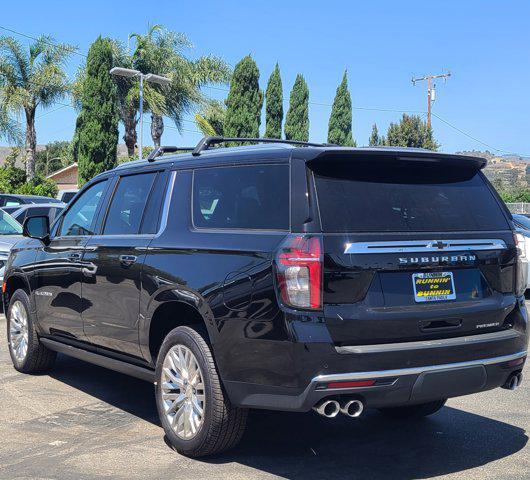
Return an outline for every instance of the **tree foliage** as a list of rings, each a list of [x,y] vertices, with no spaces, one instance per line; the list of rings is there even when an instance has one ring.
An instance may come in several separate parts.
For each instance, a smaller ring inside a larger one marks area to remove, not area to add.
[[[391,146],[410,147],[423,148],[433,150],[439,149],[439,144],[434,140],[433,135],[432,128],[427,127],[427,123],[421,119],[419,115],[410,115],[404,114],[399,123],[391,123],[388,129],[385,145]]]
[[[75,48],[69,45],[55,43],[52,37],[42,35],[27,47],[12,37],[0,37],[0,116],[0,120],[4,125],[4,135],[12,139],[16,132],[8,113],[19,114],[23,112],[25,116],[25,126],[26,172],[29,179],[35,175],[36,136],[35,123],[36,111],[38,107],[45,108],[50,106],[65,96],[70,90],[71,85],[64,69],[66,61]]]
[[[73,153],[71,146],[71,142],[67,141],[55,141],[46,145],[44,149],[37,151],[35,159],[35,169],[36,173],[45,176],[47,176],[56,171],[73,163],[74,162]]]
[[[369,146],[380,146],[384,144],[384,137],[380,137],[378,131],[377,125],[374,123],[372,127],[372,131],[369,140]]]
[[[289,108],[286,117],[284,128],[285,138],[289,140],[305,141],[309,141],[309,117],[308,113],[309,109],[309,90],[304,78],[301,74],[297,74],[290,96]]]
[[[345,146],[356,146],[352,136],[352,104],[347,82],[347,72],[345,72],[342,81],[338,87],[336,93],[333,103],[329,121],[328,132],[328,142],[334,144]]]
[[[36,174],[32,179],[28,179],[25,170],[14,166],[5,166],[0,168],[0,192],[5,193],[11,193],[33,195],[40,195],[50,197],[56,197],[58,190],[56,184],[52,181],[45,179],[41,174]]]
[[[195,119],[197,126],[205,136],[220,136],[224,135],[224,126],[226,118],[226,107],[222,102],[215,100],[211,100],[202,108],[201,112],[195,115]]]
[[[261,119],[261,110],[263,102],[263,94],[259,87],[259,70],[255,62],[249,54],[241,60],[235,67],[230,86],[230,90],[226,102],[227,108],[224,126],[224,135],[231,137],[259,137],[259,130]]]
[[[73,149],[75,158],[79,167],[79,184],[82,185],[96,175],[115,166],[116,162],[118,135],[118,125],[117,94],[116,87],[109,72],[113,65],[113,48],[110,40],[100,37],[90,46],[85,68],[85,75],[80,90],[80,98],[81,110],[76,121],[76,130]]]
[[[155,146],[159,146],[164,129],[163,115],[170,117],[179,131],[182,129],[184,115],[191,112],[195,107],[207,104],[207,99],[202,90],[207,85],[228,82],[231,74],[230,67],[220,58],[212,55],[202,56],[196,59],[190,59],[185,56],[185,51],[194,47],[184,34],[166,30],[161,24],[149,27],[146,34],[134,33],[129,37],[136,45],[131,55],[126,47],[118,42],[114,42],[116,66],[135,69],[145,73],[152,73],[170,78],[170,84],[164,86],[149,82],[144,82],[144,110],[151,112],[151,136]],[[133,156],[137,137],[136,129],[139,104],[139,80],[115,77],[118,88],[120,111],[120,117],[125,127],[124,139],[128,149],[129,156]]]
[[[281,138],[282,132],[283,110],[283,91],[281,77],[278,63],[277,63],[267,83],[266,96],[266,123],[265,138]]]

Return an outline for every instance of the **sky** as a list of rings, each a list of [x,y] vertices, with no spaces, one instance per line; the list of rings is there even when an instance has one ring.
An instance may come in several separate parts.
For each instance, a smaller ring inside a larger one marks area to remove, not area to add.
[[[399,121],[403,111],[425,114],[427,107],[427,87],[425,81],[412,86],[412,76],[452,72],[447,82],[437,81],[432,123],[435,136],[443,151],[488,150],[500,154],[513,153],[530,156],[530,54],[530,1],[459,0],[432,1],[358,0],[291,0],[155,1],[116,0],[7,2],[3,0],[0,19],[0,35],[12,35],[27,45],[31,40],[19,34],[35,37],[43,33],[52,35],[56,41],[77,45],[80,54],[86,54],[91,43],[101,34],[126,41],[131,32],[145,33],[149,24],[162,24],[168,29],[185,33],[195,46],[186,53],[190,58],[210,54],[221,56],[233,67],[244,55],[251,54],[260,69],[260,84],[263,91],[276,62],[280,65],[286,112],[290,91],[297,73],[304,75],[310,90],[310,140],[325,141],[332,102],[343,72],[347,70],[353,105],[353,135],[359,146],[366,145],[374,122],[383,134],[391,121]],[[37,140],[40,145],[55,140],[71,140],[77,112],[71,107],[57,105],[37,113]],[[202,137],[193,123],[193,112],[185,116],[183,131],[179,133],[168,119],[162,144],[192,146]],[[84,59],[83,55],[72,55],[66,68],[72,79]],[[207,95],[220,99],[225,98],[227,86],[206,90]],[[150,145],[149,116],[145,116],[144,144]]]

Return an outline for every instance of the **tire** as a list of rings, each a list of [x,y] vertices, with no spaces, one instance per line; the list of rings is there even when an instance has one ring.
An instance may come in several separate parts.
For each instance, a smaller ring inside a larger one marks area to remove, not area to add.
[[[245,429],[248,410],[232,407],[222,387],[210,347],[198,331],[189,327],[177,327],[168,334],[163,343],[158,356],[156,370],[156,400],[159,416],[168,441],[176,451],[189,457],[200,457],[216,454],[234,447],[240,441]],[[184,370],[179,370],[178,366],[183,364],[187,365]]]
[[[443,408],[447,399],[438,400],[426,403],[407,406],[386,408],[378,409],[386,416],[397,419],[422,418],[436,413]]]
[[[56,357],[56,352],[50,350],[40,343],[35,326],[35,319],[31,312],[29,299],[27,294],[24,290],[18,289],[11,297],[6,317],[7,322],[7,335],[9,347],[9,352],[15,369],[22,373],[31,374],[42,373],[49,370],[53,367]]]

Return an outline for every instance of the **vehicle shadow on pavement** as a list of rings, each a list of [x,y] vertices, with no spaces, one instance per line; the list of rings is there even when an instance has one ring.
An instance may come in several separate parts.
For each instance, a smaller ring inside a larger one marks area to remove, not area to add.
[[[278,412],[252,412],[245,436],[237,448],[220,456],[202,461],[214,463],[236,462],[289,479],[340,479],[351,478],[404,479],[427,478],[465,471],[511,455],[525,447],[528,439],[523,429],[478,415],[446,407],[442,411],[431,417],[414,421],[392,420],[375,411],[368,411],[362,418],[352,419],[342,416],[330,420],[319,417],[315,414],[294,414]]]
[[[101,401],[117,408],[150,423],[160,426],[156,408],[154,393],[154,386],[150,383],[69,357],[63,355],[59,355],[53,370],[49,373],[50,377],[86,393]]]
[[[528,439],[524,429],[482,416],[445,406],[442,411],[431,417],[415,421],[390,420],[376,411],[369,411],[359,419],[352,419],[342,416],[330,420],[322,418],[312,412],[305,414],[258,411],[251,411],[246,432],[240,444],[233,450],[217,456],[196,460],[214,465],[220,465],[235,462],[271,474],[294,480],[354,478],[402,479],[425,478],[462,472],[514,454],[526,446]],[[153,386],[148,383],[61,355],[51,376],[112,406],[153,424],[159,425],[154,398]],[[168,447],[168,455],[176,455]],[[160,429],[160,443],[164,432]]]

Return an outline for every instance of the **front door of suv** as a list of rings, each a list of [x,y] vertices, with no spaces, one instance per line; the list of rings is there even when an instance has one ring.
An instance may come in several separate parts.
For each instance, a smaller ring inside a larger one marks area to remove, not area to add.
[[[141,272],[148,246],[158,230],[161,211],[167,180],[167,172],[150,171],[144,173],[124,174],[118,179],[100,232],[88,241],[83,263],[94,265],[93,269],[85,269],[83,275],[83,301],[87,307],[82,314],[85,332],[90,342],[104,348],[135,356],[141,357],[138,338],[139,307],[141,283]]]
[[[37,254],[36,263],[34,296],[39,322],[46,334],[59,335],[77,339],[84,339],[81,313],[86,304],[82,301],[81,290],[82,270],[87,267],[83,262],[83,255],[85,247],[94,230],[99,209],[104,198],[108,180],[103,180],[88,187],[66,211],[58,225],[54,226],[49,244],[44,246]]]

